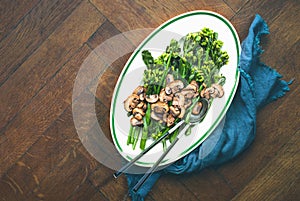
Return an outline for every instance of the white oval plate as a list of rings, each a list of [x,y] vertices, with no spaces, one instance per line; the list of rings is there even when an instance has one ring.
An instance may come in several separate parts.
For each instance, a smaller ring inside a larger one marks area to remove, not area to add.
[[[229,107],[232,101],[238,85],[239,77],[238,65],[240,50],[240,45],[239,38],[236,31],[230,22],[222,16],[214,12],[201,10],[188,12],[175,17],[167,21],[152,32],[139,46],[133,53],[127,62],[119,77],[118,81],[115,87],[110,112],[110,127],[113,140],[116,147],[119,152],[125,159],[130,160],[141,152],[138,141],[135,151],[132,149],[132,145],[126,145],[130,123],[127,113],[124,109],[123,102],[141,82],[145,67],[141,53],[144,50],[149,50],[155,58],[165,51],[166,48],[172,38],[179,39],[189,33],[198,31],[205,27],[209,28],[218,33],[218,39],[224,42],[223,49],[228,52],[229,58],[229,63],[221,68],[221,72],[226,78],[226,82],[223,87],[226,94],[221,98],[214,99],[206,116],[202,122],[193,128],[192,133],[188,136],[183,136],[168,154],[160,165],[166,165],[175,161],[188,154],[203,142],[212,132],[223,118]],[[136,163],[136,165],[146,167],[152,166],[163,152],[162,144],[159,144],[151,150]],[[146,146],[150,145],[152,140],[148,138]]]

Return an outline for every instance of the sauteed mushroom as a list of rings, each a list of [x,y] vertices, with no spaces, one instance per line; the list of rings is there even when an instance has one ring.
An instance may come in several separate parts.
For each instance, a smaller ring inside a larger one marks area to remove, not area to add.
[[[131,94],[124,102],[124,107],[127,112],[131,112],[136,105],[137,105],[139,100],[139,96],[136,94]]]

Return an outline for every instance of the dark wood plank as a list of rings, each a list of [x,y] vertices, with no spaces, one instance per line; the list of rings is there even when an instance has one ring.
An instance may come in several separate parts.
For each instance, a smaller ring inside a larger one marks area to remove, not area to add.
[[[1,176],[5,170],[15,161],[36,141],[51,124],[65,109],[71,102],[72,96],[72,85],[75,79],[78,68],[79,69],[80,65],[88,55],[90,53],[90,49],[85,45],[61,70],[40,92],[16,117],[8,126],[5,131],[5,135],[7,136],[8,140],[0,145],[0,150],[6,151],[0,156],[3,163],[1,163]],[[18,147],[18,150],[4,148],[5,144],[14,145]]]
[[[297,67],[300,62],[300,55],[299,51],[300,45],[300,38],[299,34],[300,27],[300,23],[296,16],[300,11],[300,5],[298,1],[288,1],[284,7],[289,12],[279,12],[275,19],[269,24],[270,34],[264,37],[263,46],[262,48],[266,50],[262,56],[262,61],[271,66],[277,69],[278,72],[284,75],[284,79],[288,79],[294,78],[299,81],[300,71]],[[274,57],[277,54],[281,56]],[[288,21],[290,23],[285,23]]]
[[[98,29],[89,39],[87,42],[87,43],[93,50],[103,43],[104,42],[109,39],[115,36],[116,35],[121,34],[121,33],[112,23],[107,20],[98,28]]]
[[[299,147],[300,143],[299,136],[300,132],[293,133],[293,134],[287,143],[278,151],[278,155],[268,163],[268,165],[261,170],[251,181],[233,200],[246,200],[250,198],[253,200],[297,200],[300,194],[299,189],[299,178],[300,162]]]
[[[210,200],[215,201],[230,200],[233,196],[234,198],[235,193],[228,183],[219,175],[212,169],[210,168],[206,169],[199,173],[196,173],[189,175],[188,174],[179,179],[181,180],[180,181],[196,196],[198,200],[204,200],[208,201]]]
[[[22,19],[14,29],[13,32],[0,42],[0,57],[2,58],[0,61],[1,68],[0,75],[0,85],[2,85],[15,70],[31,55],[52,32],[63,22],[78,5],[81,0],[72,1],[68,0],[59,1],[40,1],[38,5],[27,15]]]
[[[152,196],[154,200],[159,201],[163,201],[182,200],[187,200],[194,201],[198,200],[194,193],[190,191],[190,189],[181,183],[180,180],[181,177],[177,175],[166,175],[162,177],[161,177],[153,187],[152,191],[150,191],[149,195]]]
[[[146,10],[143,6],[139,5],[134,1],[124,1],[116,0],[118,1],[100,0],[91,0],[91,4],[92,2],[99,10],[102,14],[106,16],[109,20],[116,28],[122,32],[123,32],[140,28],[143,28],[156,26],[159,24],[155,23],[157,19],[148,15]],[[111,13],[118,13],[118,15],[111,15]],[[124,16],[124,18],[122,17],[120,16]]]
[[[97,191],[88,180],[85,180],[83,184],[79,186],[77,190],[72,194],[71,195],[67,200],[68,201],[77,201],[86,200],[86,201],[90,200],[95,196],[99,196],[99,199],[101,200],[105,200],[105,197],[100,195],[98,195],[98,193]]]
[[[34,54],[30,57],[22,64],[20,69],[15,72],[11,78],[0,87],[1,91],[0,95],[2,106],[0,110],[0,125],[2,129],[30,100],[30,99],[38,93],[38,92],[47,82],[60,68],[83,44],[94,32],[101,24],[104,20],[103,16],[89,3],[84,2],[70,15],[40,47],[36,50]],[[84,22],[89,21],[89,24]]]
[[[246,0],[224,0],[224,1],[228,6],[232,8],[234,12],[235,12],[239,11],[248,0],[244,1]]]
[[[215,0],[207,1],[203,0],[195,2],[196,1],[190,0],[180,0],[181,4],[182,4],[186,7],[187,11],[200,10],[208,10],[213,11],[219,13],[228,19],[231,19],[235,13],[234,12],[223,0]]]
[[[76,130],[72,127],[68,127],[64,126],[72,123],[73,122],[70,108],[64,111],[64,112],[34,145],[15,163],[1,179],[1,194],[4,194],[6,199],[7,199],[11,196],[10,193],[3,193],[3,191],[7,191],[8,186],[2,181],[6,181],[9,177],[9,180],[13,180],[13,183],[19,190],[14,193],[16,197],[18,197],[20,201],[29,195],[33,189],[38,188],[40,183],[52,169],[53,169],[60,163],[70,156],[69,151],[79,144],[79,138],[76,139]]]
[[[35,200],[38,196],[46,200],[65,200],[85,182],[89,174],[89,172],[95,168],[94,164],[86,157],[85,151],[82,146],[77,147],[71,149],[64,160],[59,163],[39,184],[38,188],[34,189],[32,194],[28,195],[31,200]]]
[[[2,0],[0,6],[0,14],[1,18],[0,27],[0,42],[7,34],[11,33],[10,32],[29,11],[40,1],[38,0],[33,0],[28,2],[20,0],[10,1],[12,0]]]
[[[249,27],[251,23],[254,18],[255,14],[259,14],[265,19],[268,24],[270,24],[274,21],[275,21],[279,14],[286,11],[291,3],[293,4],[296,3],[297,5],[297,1],[293,0],[285,1],[281,1],[271,2],[266,0],[260,1],[262,0],[255,0],[253,1],[247,1],[244,5],[231,20],[231,21],[237,30],[240,37],[241,41],[247,36]]]

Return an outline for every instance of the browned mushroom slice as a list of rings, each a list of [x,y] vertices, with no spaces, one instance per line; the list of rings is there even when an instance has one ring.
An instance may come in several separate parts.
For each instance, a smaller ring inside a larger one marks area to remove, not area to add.
[[[183,107],[181,108],[180,109],[180,115],[179,113],[178,118],[183,118],[185,114],[186,111],[184,107]]]
[[[184,106],[185,100],[185,98],[183,94],[179,93],[175,94],[175,95],[173,99],[172,104],[172,105],[176,106],[180,108]]]
[[[138,104],[139,98],[139,96],[135,94],[131,94],[124,102],[124,107],[127,112],[131,112],[133,108],[136,108],[134,107]]]
[[[143,119],[143,115],[140,113],[135,113],[134,116],[134,118],[140,121]]]
[[[210,87],[214,88],[215,92],[214,93],[215,96],[220,98],[224,95],[224,91],[222,86],[218,84],[212,84],[212,86]]]
[[[152,119],[153,119],[160,122],[161,123],[166,122],[166,117],[167,113],[157,113],[154,111],[152,111],[150,115]]]
[[[185,99],[184,108],[186,109],[192,105],[192,99]]]
[[[167,113],[169,111],[169,107],[167,103],[158,101],[158,102],[151,104],[151,110],[152,110],[156,113]]]
[[[143,125],[143,120],[139,120],[133,117],[130,119],[130,122],[133,127],[134,126],[139,126]]]
[[[142,101],[140,102],[136,105],[136,108],[139,108],[144,110],[144,105],[146,104]]]
[[[191,99],[197,96],[199,94],[194,91],[195,90],[185,88],[179,93],[183,94],[186,99]]]
[[[172,105],[172,106],[169,107],[170,114],[171,114],[175,117],[177,117],[180,113],[180,109],[179,108]]]
[[[142,109],[138,108],[134,108],[132,112],[133,114],[134,115],[138,113],[142,115],[143,117],[145,114],[145,113]]]
[[[138,95],[142,94],[145,90],[143,86],[138,86],[133,92],[133,94],[137,94]]]
[[[166,79],[166,85],[167,85],[175,80],[174,79],[174,78],[172,74],[167,74]]]
[[[159,101],[164,102],[168,103],[166,102],[171,101],[172,101],[173,97],[172,94],[170,95],[167,94],[165,90],[165,88],[163,88],[160,93],[159,96]]]
[[[185,90],[194,90],[192,91],[197,92],[199,87],[196,81],[191,81],[191,83],[187,85],[184,89]]]
[[[184,88],[184,83],[180,80],[175,80],[166,85],[166,91],[169,91],[170,88],[173,94],[174,94],[178,92]]]
[[[166,121],[167,122],[167,126],[169,127],[173,125],[175,121],[175,119],[173,115],[169,114]]]
[[[202,103],[201,102],[197,102],[197,104],[193,107],[192,112],[192,114],[197,115],[200,113],[202,107]]]
[[[147,95],[146,97],[146,101],[150,103],[154,103],[157,102],[159,97],[158,94],[153,94],[151,95]]]

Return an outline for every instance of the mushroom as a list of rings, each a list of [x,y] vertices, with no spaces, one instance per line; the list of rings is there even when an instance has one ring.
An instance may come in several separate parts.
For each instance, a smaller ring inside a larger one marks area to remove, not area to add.
[[[180,108],[180,115],[179,113],[178,118],[183,118],[185,114],[185,110],[186,111],[184,107]]]
[[[180,109],[179,108],[172,105],[172,106],[169,107],[170,114],[171,114],[175,117],[177,117],[180,113]]]
[[[140,113],[136,113],[135,115],[134,113],[134,118],[140,121],[143,119],[143,115]]]
[[[145,110],[147,106],[145,103],[145,102],[142,101],[140,102],[136,105],[136,108],[139,108]]]
[[[172,94],[168,95],[165,90],[164,88],[163,88],[160,93],[159,96],[159,101],[164,102],[168,103],[166,102],[171,101],[172,101],[173,97]]]
[[[206,98],[209,99],[210,97],[214,98],[218,97],[220,98],[224,95],[224,91],[221,85],[217,84],[212,84],[212,86],[201,91],[201,96]]]
[[[157,113],[154,111],[152,111],[150,117],[151,115],[151,118],[155,120],[160,122],[161,123],[168,121],[167,120],[167,114],[169,113]]]
[[[133,92],[133,94],[137,94],[138,95],[142,94],[145,90],[146,89],[142,86],[138,86]]]
[[[158,94],[154,94],[150,95],[147,95],[146,97],[146,101],[150,103],[154,103],[157,102],[159,97],[158,98]]]
[[[210,98],[210,94],[208,90],[207,89],[203,89],[200,93],[200,96],[203,98],[209,99]]]
[[[166,79],[166,84],[168,84],[174,81],[174,78],[172,74],[167,74]]]
[[[138,108],[134,108],[132,112],[133,114],[134,115],[138,113],[142,115],[143,117],[145,114],[145,113],[142,109]]]
[[[185,100],[185,98],[183,94],[179,93],[177,93],[173,99],[172,105],[176,106],[180,108],[184,106]]]
[[[190,99],[191,99],[198,96],[198,92],[197,94],[194,90],[190,89],[188,89],[184,88],[180,93],[184,95],[185,98]]]
[[[224,95],[224,91],[222,86],[218,84],[215,83],[210,87],[214,88],[214,94],[212,95],[216,95],[215,96],[220,98]]]
[[[184,83],[180,80],[175,80],[171,82],[166,85],[166,89],[167,95],[170,90],[172,90],[170,91],[174,94],[178,92],[184,88]]]
[[[169,114],[166,121],[167,122],[167,126],[169,127],[173,125],[175,121],[175,119],[173,115]]]
[[[192,104],[192,99],[185,99],[184,108],[187,108],[191,106]]]
[[[151,110],[152,110],[156,113],[167,113],[169,111],[169,107],[167,103],[158,101],[158,102],[151,104]]]
[[[197,115],[200,113],[202,107],[202,103],[201,102],[197,102],[197,104],[193,107],[192,112],[192,114]]]
[[[143,120],[139,120],[134,117],[133,116],[130,120],[131,125],[134,126],[138,126],[143,125]]]
[[[191,83],[187,85],[183,90],[186,90],[184,89],[189,90],[194,90],[192,91],[197,92],[199,88],[199,87],[196,81],[192,80],[194,81],[189,82]]]
[[[124,107],[127,112],[131,112],[133,108],[136,108],[134,107],[138,104],[139,98],[139,96],[135,94],[131,94],[124,102]]]

